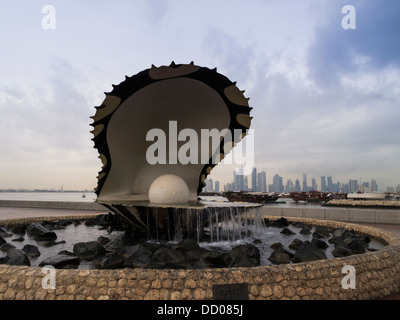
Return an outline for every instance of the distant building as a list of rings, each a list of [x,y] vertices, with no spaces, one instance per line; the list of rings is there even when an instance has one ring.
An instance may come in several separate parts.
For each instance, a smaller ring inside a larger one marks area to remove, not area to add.
[[[253,168],[251,176],[252,190],[254,192],[258,191],[257,180],[257,169],[255,168]]]
[[[293,183],[291,179],[288,179],[286,185],[285,192],[288,193],[289,193],[294,191],[294,187]]]
[[[220,189],[219,185],[219,181],[215,181],[214,187],[215,186],[214,192],[220,193],[218,192],[220,192],[219,188]]]
[[[349,180],[349,189],[350,193],[352,193],[357,192],[359,188],[358,183],[358,181],[356,180]]]
[[[295,181],[295,185],[294,190],[296,192],[301,192],[301,189],[300,182],[297,178]]]
[[[325,176],[321,176],[321,190],[322,192],[326,192],[327,190],[326,178]]]
[[[234,191],[243,191],[245,190],[244,185],[244,173],[243,168],[238,168],[234,173]]]
[[[266,172],[265,171],[261,171],[261,172],[257,174],[257,191],[260,192],[267,192],[266,174]]]
[[[328,177],[327,178],[327,190],[334,192],[332,191],[334,191],[334,187],[332,177],[330,176]]]
[[[372,179],[371,182],[371,186],[370,191],[373,192],[377,192],[378,190],[378,186],[375,179]]]
[[[276,174],[273,178],[273,182],[270,186],[269,184],[269,192],[282,192],[284,191],[283,182],[283,178]]]
[[[213,180],[211,179],[205,179],[205,181],[204,181],[206,185],[203,189],[204,192],[213,192]]]
[[[312,190],[317,191],[318,190],[318,186],[316,182],[315,178],[312,178]]]
[[[309,190],[309,188],[307,184],[307,174],[303,173],[303,182],[302,191],[304,192],[308,192]]]
[[[394,187],[390,186],[387,186],[386,191],[386,192],[390,193],[394,193],[395,192],[394,189],[395,191]]]

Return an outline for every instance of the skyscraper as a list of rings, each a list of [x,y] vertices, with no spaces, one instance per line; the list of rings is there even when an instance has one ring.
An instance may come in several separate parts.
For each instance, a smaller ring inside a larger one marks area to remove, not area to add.
[[[284,191],[283,182],[283,178],[276,174],[273,178],[273,182],[270,186],[269,184],[269,192],[282,192]]]
[[[327,189],[330,191],[334,191],[334,188],[332,178],[330,175],[328,178],[327,176]]]
[[[356,180],[349,180],[349,188],[350,193],[353,193],[357,191],[358,189],[358,181]]]
[[[252,185],[252,191],[255,192],[258,190],[257,183],[257,169],[255,168],[253,168],[252,173],[252,177],[251,181]]]
[[[371,182],[371,192],[376,192],[378,191],[378,187],[375,179],[372,179]]]
[[[294,190],[296,192],[301,192],[301,189],[300,182],[297,178],[295,181],[295,185]]]
[[[215,181],[214,187],[215,186],[214,192],[217,192],[218,194],[219,190],[219,181]]]
[[[321,190],[322,192],[326,192],[327,190],[326,180],[325,176],[321,176]]]
[[[308,192],[309,190],[309,189],[307,185],[307,174],[305,173],[303,173],[303,184],[302,191],[304,192]]]
[[[257,176],[258,177],[257,186],[258,186],[257,191],[262,192],[267,192],[266,176],[266,172],[265,171],[261,171]]]
[[[315,178],[312,178],[312,190],[317,191],[318,189],[318,188]]]
[[[234,173],[234,191],[244,191],[244,173],[243,168],[238,168]]]

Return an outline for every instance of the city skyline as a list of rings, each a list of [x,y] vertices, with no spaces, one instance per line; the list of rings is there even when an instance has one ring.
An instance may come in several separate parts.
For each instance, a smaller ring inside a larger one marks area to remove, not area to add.
[[[285,178],[276,173],[272,173],[268,175],[266,171],[258,172],[255,166],[250,175],[244,175],[240,169],[233,171],[233,178],[231,182],[222,184],[224,191],[247,191],[270,192],[305,192],[309,191],[336,192],[351,193],[356,192],[360,189],[365,189],[371,192],[400,192],[400,183],[393,186],[386,186],[380,187],[376,180],[372,178],[366,181],[361,178],[357,179],[350,179],[346,181],[340,181],[332,176],[311,177],[309,180],[310,175],[306,173],[301,174],[303,180],[297,179]],[[221,181],[209,178],[205,181],[207,185],[203,190],[207,192],[220,192]],[[218,191],[213,187],[213,183],[218,183]],[[259,186],[261,180],[263,184],[263,188]],[[255,185],[252,181],[256,181]]]
[[[313,176],[320,185],[320,176],[331,176],[338,181],[375,179],[380,188],[396,187],[400,180],[400,132],[398,125],[400,118],[400,47],[398,39],[400,2],[396,0],[377,0],[325,1],[315,0],[293,1],[269,1],[257,0],[246,2],[236,0],[202,1],[119,0],[118,5],[105,1],[53,1],[47,5],[25,0],[16,2],[7,2],[0,13],[2,48],[0,52],[0,129],[0,188],[42,189],[63,187],[76,190],[94,190],[102,163],[93,144],[90,124],[96,108],[115,84],[154,65],[187,64],[191,62],[211,69],[215,68],[242,89],[251,109],[251,127],[254,131],[254,165],[267,173],[267,185],[272,183],[273,173],[282,176],[284,185],[288,178],[302,180],[302,173],[307,172],[310,185]],[[233,167],[224,163],[215,167],[208,178],[220,181],[220,187],[232,180]],[[353,5],[357,23],[351,28],[344,27],[342,10],[345,5]]]

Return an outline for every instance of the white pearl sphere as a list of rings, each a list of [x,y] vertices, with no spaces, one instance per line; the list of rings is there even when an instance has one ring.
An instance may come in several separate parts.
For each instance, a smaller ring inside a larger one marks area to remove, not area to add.
[[[150,203],[167,204],[174,204],[187,203],[189,198],[189,191],[188,187],[186,183],[183,179],[178,176],[171,174],[167,174],[159,177],[154,180],[149,189],[149,199]]]

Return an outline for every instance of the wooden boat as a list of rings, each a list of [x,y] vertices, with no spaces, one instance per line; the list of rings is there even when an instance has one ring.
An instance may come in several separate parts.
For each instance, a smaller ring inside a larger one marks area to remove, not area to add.
[[[326,202],[332,199],[331,195],[332,194],[323,192],[312,191],[310,192],[294,192],[290,193],[290,197],[296,202]]]
[[[275,193],[252,192],[235,192],[232,191],[228,192],[224,192],[223,195],[227,199],[232,202],[240,202],[261,203],[265,203],[274,202],[281,197],[281,194]]]

